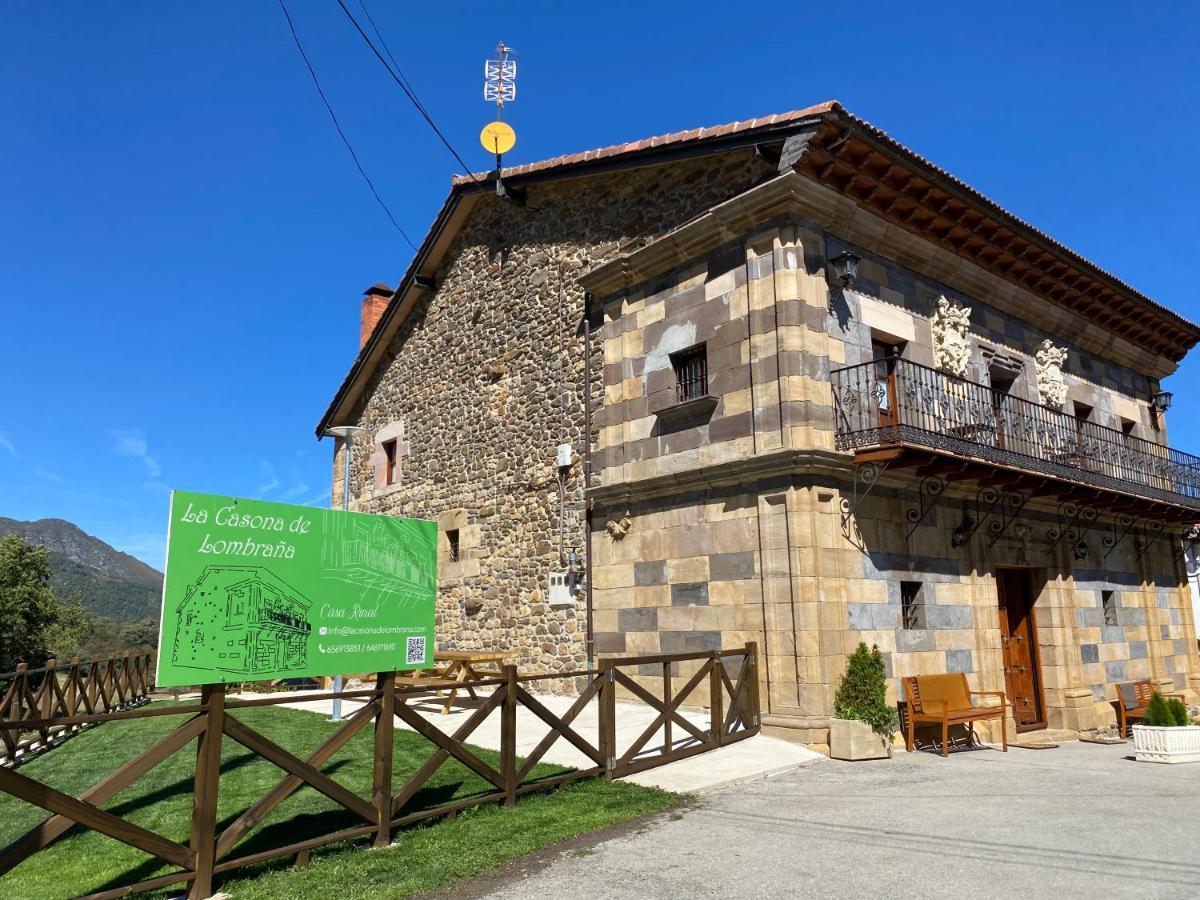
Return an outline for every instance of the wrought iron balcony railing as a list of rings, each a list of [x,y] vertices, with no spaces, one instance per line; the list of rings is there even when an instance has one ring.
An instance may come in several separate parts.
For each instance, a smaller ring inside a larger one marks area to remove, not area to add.
[[[836,423],[836,446],[842,450],[911,445],[1015,468],[1200,510],[1200,457],[1174,450],[954,376],[903,359],[893,358],[837,369],[831,373]]]

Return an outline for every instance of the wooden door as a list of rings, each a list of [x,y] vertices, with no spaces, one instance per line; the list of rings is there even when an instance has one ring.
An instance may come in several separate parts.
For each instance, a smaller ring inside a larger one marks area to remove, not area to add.
[[[877,340],[872,340],[872,349],[874,368],[874,383],[872,392],[877,402],[879,427],[884,428],[895,426],[898,422],[896,406],[897,393],[896,376],[896,361],[899,357],[900,347]]]
[[[1024,569],[998,569],[996,573],[1006,691],[1018,731],[1027,731],[1046,727],[1036,627],[1033,611],[1035,599],[1031,571]]]

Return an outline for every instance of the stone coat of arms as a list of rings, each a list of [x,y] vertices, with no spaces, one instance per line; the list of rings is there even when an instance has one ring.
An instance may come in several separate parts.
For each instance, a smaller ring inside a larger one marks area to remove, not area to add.
[[[968,331],[971,307],[963,307],[953,303],[943,295],[937,300],[931,321],[935,365],[940,369],[958,377],[966,377],[969,359]]]
[[[1059,410],[1066,400],[1067,390],[1063,371],[1068,355],[1068,349],[1054,346],[1051,340],[1047,339],[1042,342],[1041,347],[1036,353],[1035,360],[1038,392],[1042,404]]]

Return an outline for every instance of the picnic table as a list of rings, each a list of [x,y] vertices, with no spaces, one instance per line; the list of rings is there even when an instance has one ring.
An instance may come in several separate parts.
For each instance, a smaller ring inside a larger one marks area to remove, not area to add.
[[[440,714],[448,714],[460,687],[465,688],[473,699],[477,699],[472,683],[499,676],[500,667],[513,657],[511,652],[451,650],[434,652],[435,669],[429,670],[415,670],[412,674],[412,683],[419,683],[422,679],[434,678],[439,681],[450,681],[455,682]],[[494,669],[480,669],[479,666],[493,666]]]

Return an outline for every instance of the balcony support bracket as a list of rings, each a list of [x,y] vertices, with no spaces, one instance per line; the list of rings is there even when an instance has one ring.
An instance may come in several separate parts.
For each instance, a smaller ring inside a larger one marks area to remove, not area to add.
[[[853,499],[842,497],[840,502],[841,516],[841,526],[843,534],[847,539],[851,539],[851,523],[856,510],[861,502],[868,496],[880,477],[887,469],[894,458],[887,458],[879,462],[869,461],[855,467],[854,471],[853,492]]]
[[[1088,554],[1086,537],[1097,519],[1097,511],[1094,507],[1068,500],[1060,504],[1058,510],[1058,524],[1047,530],[1047,537],[1050,543],[1047,553],[1052,554],[1054,550],[1064,538],[1068,541],[1078,559],[1085,559]]]
[[[930,474],[921,479],[919,492],[918,505],[909,508],[906,514],[906,518],[910,525],[908,536],[912,536],[931,510],[936,506],[939,500],[943,495],[948,482],[946,478],[938,474]]]
[[[1190,550],[1198,544],[1200,544],[1200,524],[1194,524],[1189,527],[1180,537],[1179,541],[1174,544],[1174,554],[1176,559],[1185,557]]]
[[[1106,559],[1135,528],[1139,520],[1128,513],[1121,513],[1114,519],[1112,532],[1101,539],[1105,549],[1103,555]]]

